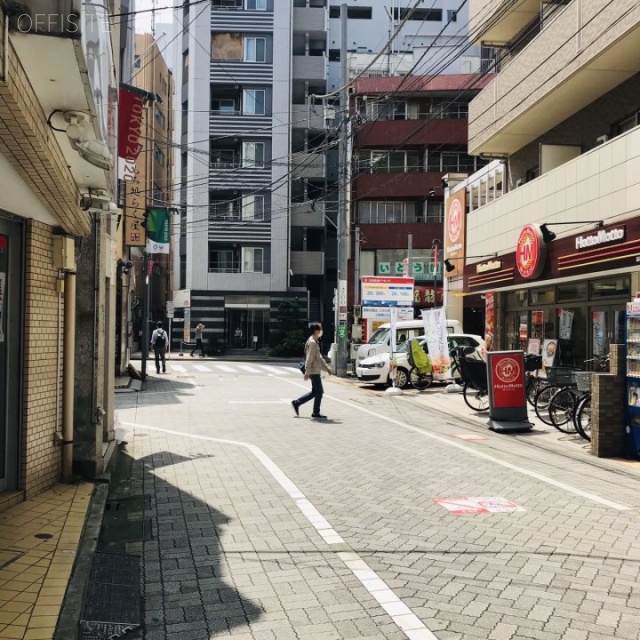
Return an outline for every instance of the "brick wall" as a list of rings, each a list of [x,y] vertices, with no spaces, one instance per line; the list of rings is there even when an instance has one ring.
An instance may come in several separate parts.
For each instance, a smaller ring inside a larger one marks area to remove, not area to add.
[[[24,361],[24,404],[22,450],[22,482],[26,498],[37,494],[59,480],[61,467],[61,448],[54,444],[54,432],[61,429],[62,417],[62,353],[60,353],[60,372],[58,373],[58,349],[62,347],[63,329],[62,315],[58,323],[58,313],[63,313],[63,302],[58,300],[56,289],[56,273],[53,266],[52,229],[43,223],[30,220],[26,232],[25,289]],[[56,413],[56,398],[59,406]]]

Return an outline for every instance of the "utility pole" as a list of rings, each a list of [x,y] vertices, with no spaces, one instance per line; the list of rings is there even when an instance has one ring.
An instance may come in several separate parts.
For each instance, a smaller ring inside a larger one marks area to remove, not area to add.
[[[146,375],[147,361],[149,353],[149,344],[150,340],[149,333],[149,297],[150,291],[149,256],[145,250],[143,265],[144,284],[143,295],[143,317],[142,340],[142,348],[141,377],[143,381],[146,381]]]
[[[336,374],[340,377],[346,377],[348,356],[347,339],[347,284],[348,262],[348,232],[347,228],[348,206],[347,182],[348,146],[349,100],[348,82],[347,37],[347,4],[341,4],[341,61],[342,89],[340,93],[340,107],[341,115],[339,163],[339,201],[338,224],[338,293],[337,297],[338,323],[336,330],[338,348]]]
[[[354,306],[360,304],[360,269],[361,249],[360,242],[361,244],[360,227],[356,225],[355,232],[354,273]]]

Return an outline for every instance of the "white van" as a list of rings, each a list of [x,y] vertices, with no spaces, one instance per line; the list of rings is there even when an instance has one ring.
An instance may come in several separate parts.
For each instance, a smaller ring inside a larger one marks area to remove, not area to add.
[[[389,352],[390,346],[390,323],[385,323],[378,328],[366,344],[360,345],[357,351],[357,361],[382,353]],[[396,345],[398,346],[410,339],[424,335],[424,324],[422,320],[411,320],[409,321],[400,321],[396,323]],[[447,329],[448,333],[462,334],[463,332],[461,323],[456,320],[447,320]]]

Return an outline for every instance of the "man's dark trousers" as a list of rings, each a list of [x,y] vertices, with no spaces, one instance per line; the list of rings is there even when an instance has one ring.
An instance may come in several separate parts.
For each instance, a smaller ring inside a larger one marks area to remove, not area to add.
[[[162,362],[162,372],[166,372],[165,349],[163,348],[161,349],[155,348],[155,361],[157,373],[160,373],[160,359]]]
[[[323,396],[323,386],[321,376],[320,374],[311,374],[310,377],[312,387],[311,391],[295,401],[299,407],[314,398],[313,412],[312,415],[318,415],[320,412],[321,401]]]

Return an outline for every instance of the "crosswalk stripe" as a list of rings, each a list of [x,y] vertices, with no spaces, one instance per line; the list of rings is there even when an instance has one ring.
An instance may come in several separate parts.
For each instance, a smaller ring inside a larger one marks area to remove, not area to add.
[[[194,364],[196,365],[193,365],[196,370],[207,373],[208,372],[212,372],[212,370],[208,367],[204,365]]]
[[[257,369],[248,365],[239,365],[240,368],[251,373],[262,373]]]
[[[216,364],[215,366],[220,369],[226,372],[232,373],[236,373],[235,369],[232,368],[226,365],[220,364]]]
[[[267,365],[261,365],[263,368],[277,375],[288,375],[290,372],[283,368],[278,368]]]
[[[168,366],[172,371],[176,371],[182,373],[186,373],[187,369],[184,366],[170,363]]]

